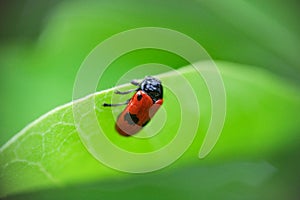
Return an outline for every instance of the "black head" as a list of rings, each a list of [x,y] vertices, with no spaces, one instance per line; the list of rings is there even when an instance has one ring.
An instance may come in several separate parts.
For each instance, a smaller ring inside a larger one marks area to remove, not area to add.
[[[161,81],[153,77],[149,76],[148,76],[141,82],[140,87],[140,89],[147,93],[152,99],[155,103],[158,99],[162,99],[163,97],[163,88],[161,84]]]

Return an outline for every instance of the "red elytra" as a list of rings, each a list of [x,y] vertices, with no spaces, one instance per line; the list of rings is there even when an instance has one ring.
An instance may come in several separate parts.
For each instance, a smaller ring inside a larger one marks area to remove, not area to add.
[[[121,135],[128,136],[132,135],[138,132],[147,124],[157,111],[162,104],[164,99],[160,99],[153,103],[153,102],[150,96],[148,95],[143,91],[138,91],[132,98],[129,102],[125,109],[123,111],[119,116],[116,123],[116,129]]]

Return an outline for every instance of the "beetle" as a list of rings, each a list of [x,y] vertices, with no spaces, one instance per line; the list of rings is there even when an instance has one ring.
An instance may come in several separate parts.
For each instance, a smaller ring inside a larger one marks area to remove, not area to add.
[[[118,133],[124,136],[130,136],[135,134],[139,132],[151,119],[163,103],[163,88],[162,84],[160,80],[151,76],[146,76],[143,81],[139,82],[135,81],[130,82],[138,88],[126,91],[120,91],[116,90],[115,93],[122,95],[128,94],[132,92],[136,92],[132,97],[132,98],[123,103],[112,104],[104,103],[103,106],[106,107],[118,106],[127,105],[123,111],[119,115],[116,122],[115,127]]]

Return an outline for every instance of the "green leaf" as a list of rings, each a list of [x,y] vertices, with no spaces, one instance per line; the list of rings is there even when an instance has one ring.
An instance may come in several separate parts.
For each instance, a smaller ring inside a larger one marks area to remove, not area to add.
[[[80,105],[84,110],[84,105],[94,97],[96,104],[95,110],[99,119],[106,119],[106,123],[102,124],[103,128],[111,131],[105,133],[113,142],[130,151],[145,152],[162,147],[176,134],[176,129],[181,120],[175,112],[178,106],[175,97],[170,91],[166,90],[164,107],[168,116],[168,121],[172,126],[166,123],[167,129],[162,129],[158,141],[153,138],[141,141],[133,137],[127,138],[119,136],[114,130],[114,119],[110,109],[105,109],[101,106],[103,102],[110,102],[114,88],[93,94],[78,101],[61,106],[51,111],[30,124],[3,146],[0,151],[0,179],[1,187],[0,196],[29,191],[34,191],[44,188],[68,185],[78,183],[109,179],[128,175],[114,170],[96,161],[82,144],[74,124],[72,105]],[[197,78],[198,74],[192,67],[186,67],[179,70],[190,83],[201,105],[201,122],[194,142],[188,150],[174,166],[184,165],[188,162],[197,162],[208,163],[220,158],[245,157],[258,157],[262,155],[269,155],[285,148],[297,138],[297,132],[299,125],[298,111],[300,107],[300,95],[299,88],[296,88],[275,76],[259,69],[250,69],[250,67],[229,63],[218,62],[218,67],[220,68],[225,85],[227,97],[227,116],[225,126],[220,139],[210,155],[206,159],[198,160],[198,152],[210,120],[210,99],[204,82],[199,82]],[[177,77],[176,73],[172,72],[166,74],[158,75],[164,83]],[[155,126],[155,117],[148,127]],[[117,89],[126,89],[129,85],[123,85]],[[190,120],[197,116],[190,116]],[[179,88],[181,83],[177,82]]]
[[[134,28],[151,26],[168,28],[179,31],[191,37],[201,44],[213,58],[262,67],[286,77],[299,79],[299,70],[300,62],[298,55],[300,45],[299,38],[300,32],[298,20],[299,16],[296,2],[292,0],[288,2],[278,1],[243,1],[229,0],[225,3],[217,1],[195,1],[191,0],[153,1],[139,0],[95,1],[63,1],[52,7],[40,17],[31,19],[35,12],[40,13],[39,5],[46,8],[42,1],[29,12],[33,15],[26,15],[22,20],[25,24],[20,24],[16,31],[21,37],[16,40],[10,39],[1,41],[0,48],[0,77],[1,103],[0,132],[6,134],[0,134],[0,145],[4,144],[11,137],[28,123],[47,111],[67,102],[71,101],[73,81],[79,67],[86,56],[96,45],[115,34]],[[185,61],[177,56],[152,50],[144,49],[119,58],[112,64],[99,90],[110,88],[115,84],[116,73],[123,74],[135,66],[146,63],[160,63],[175,68],[186,65]],[[36,26],[35,32],[39,32],[36,39],[25,39],[22,30],[27,29],[34,20],[38,20],[44,27]],[[11,14],[5,19],[15,18],[17,13],[7,12]],[[19,120],[14,120],[17,114]]]

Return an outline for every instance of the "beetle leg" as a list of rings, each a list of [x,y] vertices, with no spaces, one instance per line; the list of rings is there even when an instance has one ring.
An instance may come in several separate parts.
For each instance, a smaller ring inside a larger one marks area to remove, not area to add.
[[[129,98],[126,102],[113,104],[103,103],[102,106],[107,107],[114,107],[118,106],[127,105],[129,103],[130,99]]]
[[[138,81],[134,80],[133,79],[130,83],[133,85],[137,86],[141,85],[140,84]]]

